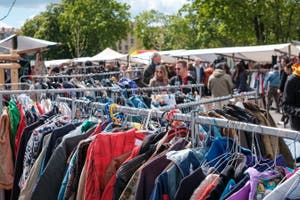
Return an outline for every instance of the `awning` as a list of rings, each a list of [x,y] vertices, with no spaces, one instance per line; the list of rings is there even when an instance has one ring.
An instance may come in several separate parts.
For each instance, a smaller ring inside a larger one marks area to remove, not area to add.
[[[214,48],[190,50],[172,53],[171,55],[176,57],[180,57],[195,56],[199,57],[203,60],[212,61],[206,59],[212,59],[213,57],[217,57],[218,55],[231,56],[229,57],[234,56],[237,58],[246,59],[255,61],[260,62],[270,62],[271,60],[272,55],[276,55],[278,53],[284,53],[289,54],[296,56],[299,54],[299,49],[294,45],[290,43],[286,43],[282,44],[267,45],[251,46],[236,47]]]
[[[91,57],[90,61],[101,61],[112,60],[121,59],[125,59],[127,58],[127,54],[122,54],[109,48],[107,48],[98,54],[92,57]]]
[[[25,36],[21,36],[14,34],[0,41],[0,47],[5,48],[11,50],[13,49],[12,41],[14,37],[17,37],[17,49],[16,49],[18,54],[27,53],[38,51],[43,51],[51,47],[59,45],[59,43],[53,42],[48,41]]]

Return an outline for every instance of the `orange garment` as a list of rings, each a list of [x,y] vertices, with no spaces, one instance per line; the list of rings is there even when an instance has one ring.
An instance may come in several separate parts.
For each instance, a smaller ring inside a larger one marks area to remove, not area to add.
[[[206,199],[206,198],[215,186],[218,184],[219,180],[219,175],[217,174],[209,174],[201,183],[199,187],[195,190],[191,198],[191,200],[199,200]]]
[[[210,75],[213,73],[214,69],[211,67],[209,67],[205,69],[204,72],[205,75],[203,81],[204,85],[207,86]]]
[[[207,186],[202,194],[199,199],[201,200],[205,200],[213,189],[215,188],[219,181],[219,178],[216,178],[212,183]]]
[[[39,113],[39,115],[43,115],[44,113],[44,112],[40,104],[41,103],[36,102],[35,105]]]
[[[13,154],[10,142],[10,122],[6,106],[5,108],[3,108],[2,114],[0,120],[0,172],[0,189],[4,189],[8,190],[12,188],[13,184],[13,177],[14,167],[13,158]]]

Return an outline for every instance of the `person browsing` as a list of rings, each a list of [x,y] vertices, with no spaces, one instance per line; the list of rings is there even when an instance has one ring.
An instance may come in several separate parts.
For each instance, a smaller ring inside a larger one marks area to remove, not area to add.
[[[187,66],[187,62],[183,60],[178,60],[180,61],[177,61],[175,69],[176,71],[176,76],[172,77],[170,80],[170,85],[178,85],[176,86],[185,85],[196,84],[195,80],[194,79],[188,72]],[[182,92],[186,94],[192,91],[191,88],[184,88],[183,87]]]

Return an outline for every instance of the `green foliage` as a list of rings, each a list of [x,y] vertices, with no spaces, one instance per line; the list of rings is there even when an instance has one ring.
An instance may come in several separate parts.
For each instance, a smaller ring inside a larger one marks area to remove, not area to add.
[[[164,34],[165,36],[164,30],[167,20],[165,15],[164,14],[154,10],[149,10],[151,11],[145,11],[143,12],[139,15],[135,17],[135,21],[134,32],[136,37],[140,39],[146,49],[153,49],[160,50],[163,48],[164,40]]]
[[[31,20],[26,21],[21,30],[24,35],[30,36],[38,38],[62,43],[63,45],[55,50],[49,57],[54,58],[65,58],[87,56],[92,56],[107,47],[115,47],[116,42],[126,37],[129,30],[129,20],[128,5],[119,3],[115,0],[64,0],[59,4],[52,4],[48,6],[46,11],[37,16]]]
[[[153,10],[143,12],[134,18],[134,35],[138,38],[145,49],[167,50],[174,49],[191,49],[217,47],[268,44],[288,42],[292,40],[300,40],[300,0],[294,0],[189,0],[189,2],[185,5],[174,15],[166,15],[157,11]],[[52,4],[48,6],[46,11],[26,22],[22,28],[22,34],[38,38],[62,43],[63,45],[47,55],[52,58],[62,58],[86,56],[90,56],[94,55],[106,47],[115,47],[116,42],[126,37],[130,29],[129,17],[129,5],[120,3],[115,0],[62,0],[61,4]]]
[[[194,11],[194,16],[198,23],[198,37],[201,41],[202,46],[212,47],[221,46],[253,45],[256,44],[265,44],[289,42],[293,39],[299,38],[298,34],[300,13],[299,6],[300,6],[299,1],[295,0],[247,0],[243,1],[237,0],[195,0],[191,2],[191,7]]]
[[[136,35],[143,43],[146,48],[163,49],[179,49],[184,48],[189,49],[232,46],[237,46],[267,44],[289,42],[292,40],[299,40],[300,32],[300,0],[204,0],[190,0],[187,4],[182,7],[176,15],[164,15],[155,11],[144,12],[136,17]],[[157,38],[164,38],[158,48],[156,44],[158,43]],[[159,24],[159,26],[153,26],[153,24]]]

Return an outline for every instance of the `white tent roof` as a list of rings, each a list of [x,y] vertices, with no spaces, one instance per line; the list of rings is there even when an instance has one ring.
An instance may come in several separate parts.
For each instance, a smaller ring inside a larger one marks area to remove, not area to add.
[[[73,62],[77,62],[75,63],[82,62],[86,62],[91,60],[91,57],[80,57],[78,58],[73,58]]]
[[[98,54],[92,57],[91,57],[90,61],[103,61],[110,60],[121,59],[125,59],[127,56],[127,54],[122,54],[109,48],[107,48]]]
[[[283,44],[265,45],[255,46],[233,47],[218,48],[200,49],[192,50],[188,50],[181,52],[176,52],[170,55],[178,57],[196,56],[201,58],[204,60],[212,61],[208,59],[209,55],[211,58],[216,57],[219,55],[232,56],[233,53],[235,57],[252,60],[260,62],[267,62],[271,60],[271,56],[275,54],[278,52],[288,53],[290,48],[290,51],[291,55],[298,55],[300,50],[290,43],[285,43]]]
[[[151,52],[146,52],[139,54],[130,56],[131,61],[132,60],[135,60],[141,63],[146,64],[150,64],[151,60],[152,57],[154,53],[159,53],[161,56],[161,62],[164,63],[174,63],[176,62],[176,58],[172,57],[171,54],[174,53],[185,51],[186,50],[172,50],[170,51],[163,51],[155,52],[157,51]]]
[[[37,39],[25,36],[19,36],[14,34],[0,41],[0,47],[3,47],[8,49],[12,49],[12,39],[15,37],[17,37],[18,46],[17,47],[17,52],[19,53],[23,53],[30,52],[47,48],[51,46],[54,46],[59,44],[55,42],[46,41],[46,40]]]
[[[58,65],[66,63],[72,62],[72,59],[60,59],[58,60],[52,60],[46,61],[44,62],[46,67],[53,66],[54,65]]]

